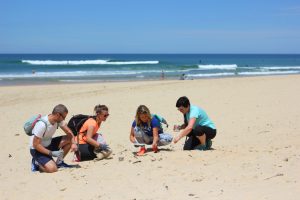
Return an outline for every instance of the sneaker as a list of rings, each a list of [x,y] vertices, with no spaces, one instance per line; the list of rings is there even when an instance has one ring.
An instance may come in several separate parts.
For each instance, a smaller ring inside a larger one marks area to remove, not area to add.
[[[96,154],[96,158],[94,160],[98,161],[99,160],[103,160],[101,159],[107,158],[111,155],[112,151],[110,148],[105,149],[107,150],[103,150],[97,153],[93,152]]]
[[[112,150],[110,148],[106,148],[108,149],[102,151],[103,155],[104,153],[104,158],[108,158],[112,153]]]
[[[207,150],[211,149],[212,143],[212,142],[209,138],[206,142],[206,150]]]
[[[37,162],[32,158],[31,166],[31,170],[32,172],[36,172],[39,171],[39,166]]]
[[[143,148],[142,146],[137,154],[137,156],[141,156],[145,154],[146,153],[146,149],[143,145]]]
[[[206,150],[206,145],[202,145],[200,144],[196,146],[195,145],[194,150],[198,150],[202,151]]]
[[[74,166],[66,164],[64,161],[61,161],[58,165],[57,163],[57,167],[60,168],[71,168]]]
[[[80,162],[80,156],[78,151],[74,153],[73,160],[71,161],[76,162]]]

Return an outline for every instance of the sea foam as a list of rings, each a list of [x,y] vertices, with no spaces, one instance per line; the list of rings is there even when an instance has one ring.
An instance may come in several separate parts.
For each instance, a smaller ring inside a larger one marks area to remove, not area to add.
[[[269,75],[284,74],[296,74],[300,72],[298,71],[261,71],[259,72],[239,72],[238,75],[244,75],[249,76],[253,75],[251,76],[258,75]]]
[[[260,67],[261,69],[268,70],[295,70],[300,69],[300,66],[281,66],[283,67],[279,66],[275,66],[271,67]]]
[[[22,63],[25,63],[33,65],[132,65],[151,64],[157,64],[160,62],[158,61],[119,61],[101,60],[76,60],[78,61],[68,60],[59,61],[53,60],[22,60]]]
[[[213,77],[228,76],[233,76],[236,74],[234,73],[209,73],[207,74],[188,74],[185,76],[192,77]]]
[[[236,64],[225,64],[217,65],[210,64],[206,65],[198,65],[199,69],[206,70],[216,69],[223,70],[234,70],[238,67],[237,66]]]

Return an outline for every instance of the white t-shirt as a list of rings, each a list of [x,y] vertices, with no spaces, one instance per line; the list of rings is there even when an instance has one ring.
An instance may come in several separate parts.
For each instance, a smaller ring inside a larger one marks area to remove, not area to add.
[[[58,126],[60,127],[64,126],[65,122],[63,121],[58,124],[58,123],[51,124],[48,119],[48,115],[46,115],[41,118],[43,121],[38,121],[35,125],[32,131],[33,135],[30,138],[30,148],[33,149],[34,149],[33,144],[33,140],[34,136],[38,136],[37,137],[42,139],[41,142],[42,146],[47,147],[51,144],[52,138],[56,131]],[[47,124],[47,129],[45,133],[45,131],[46,127],[44,121],[43,123],[44,120]]]

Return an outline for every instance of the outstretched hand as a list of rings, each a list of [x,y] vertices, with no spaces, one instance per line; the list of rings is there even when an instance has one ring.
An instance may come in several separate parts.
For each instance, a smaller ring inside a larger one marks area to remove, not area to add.
[[[110,147],[105,143],[101,143],[100,145],[100,149],[102,150],[106,150]]]
[[[178,135],[174,137],[173,142],[175,145],[180,139],[180,137]]]
[[[156,152],[157,154],[158,150],[157,144],[152,144],[152,149],[155,154]]]

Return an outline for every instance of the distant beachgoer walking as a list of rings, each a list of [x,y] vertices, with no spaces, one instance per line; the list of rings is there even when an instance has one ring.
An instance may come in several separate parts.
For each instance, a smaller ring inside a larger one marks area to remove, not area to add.
[[[161,72],[161,80],[164,80],[165,76],[164,71],[163,69]]]

